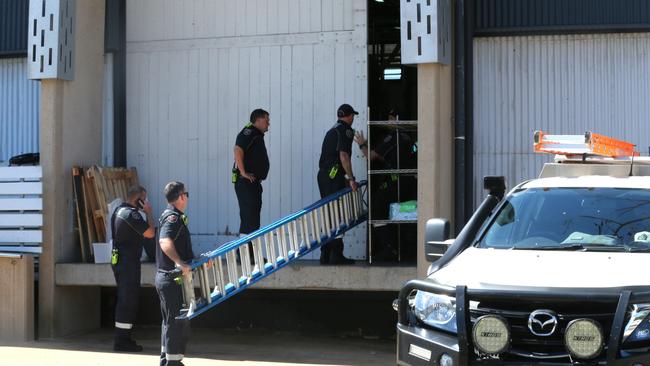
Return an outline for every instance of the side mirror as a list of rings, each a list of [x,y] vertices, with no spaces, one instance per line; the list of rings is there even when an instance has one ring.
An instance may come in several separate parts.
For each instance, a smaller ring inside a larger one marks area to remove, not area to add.
[[[425,233],[425,257],[428,262],[433,262],[442,257],[450,245],[450,225],[449,220],[436,218],[434,219],[429,219],[426,224]]]

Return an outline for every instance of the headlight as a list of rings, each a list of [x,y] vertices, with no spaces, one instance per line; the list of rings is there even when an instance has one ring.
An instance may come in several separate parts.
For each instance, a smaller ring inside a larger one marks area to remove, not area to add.
[[[636,304],[631,306],[630,317],[624,329],[623,338],[623,343],[630,343],[650,340],[650,319],[648,315],[650,315],[650,304]]]
[[[510,342],[510,331],[506,320],[498,316],[490,315],[479,317],[473,328],[473,335],[474,345],[482,352],[486,354],[493,355],[499,354],[503,352],[507,349]]]
[[[602,351],[603,343],[603,334],[602,329],[598,323],[590,319],[576,319],[569,323],[565,331],[565,345],[572,356],[581,359],[591,359],[597,356]]]
[[[415,298],[414,311],[417,318],[429,326],[455,333],[457,332],[455,298],[443,295],[439,295],[421,291],[417,291]]]

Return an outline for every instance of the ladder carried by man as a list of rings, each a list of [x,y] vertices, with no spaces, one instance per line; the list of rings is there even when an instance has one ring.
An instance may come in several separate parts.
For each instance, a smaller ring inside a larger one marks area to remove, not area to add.
[[[213,251],[206,253],[189,264],[192,270],[188,276],[179,276],[178,281],[182,281],[184,305],[180,318],[192,319],[225,301],[328,242],[365,221],[368,213],[368,203],[364,200],[367,184],[364,180],[356,191],[346,188],[320,200],[297,212],[285,217],[246,236],[225,244]],[[196,294],[193,280],[195,276],[198,280],[198,297]],[[249,257],[251,245],[253,258]]]

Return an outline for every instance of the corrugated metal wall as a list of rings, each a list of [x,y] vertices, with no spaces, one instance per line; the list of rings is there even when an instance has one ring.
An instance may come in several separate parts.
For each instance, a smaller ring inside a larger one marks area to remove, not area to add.
[[[650,29],[650,3],[646,0],[474,0],[474,25],[475,35],[503,35],[516,32],[529,34],[542,33],[565,34],[569,32],[617,31],[642,30]]]
[[[195,243],[209,245],[226,240],[221,234],[239,231],[238,205],[230,179],[235,138],[254,108],[261,107],[270,111],[271,125],[266,140],[271,162],[271,171],[264,185],[262,223],[267,224],[303,207],[319,198],[315,177],[323,135],[336,121],[335,111],[339,104],[347,102],[363,112],[356,123],[357,128],[364,128],[367,97],[366,0],[275,0],[167,2],[132,0],[127,2],[127,163],[137,167],[142,181],[156,197],[154,207],[159,213],[164,202],[159,193],[167,181],[174,179],[184,181],[192,193],[189,211]],[[360,258],[365,255],[365,228],[348,235],[346,252]],[[354,163],[355,175],[364,177],[365,163],[358,156]]]
[[[0,0],[0,57],[13,57],[22,56],[27,54],[28,8],[29,10],[29,0]]]
[[[648,100],[650,89],[650,33],[631,33],[627,34],[611,34],[478,38],[474,42],[474,119],[475,123],[474,142],[474,202],[476,206],[484,196],[481,178],[486,175],[506,175],[510,187],[523,180],[536,177],[545,161],[550,161],[552,156],[532,154],[532,137],[535,130],[539,129],[558,134],[580,134],[591,130],[635,143],[642,154],[647,155],[650,144],[650,104]]]
[[[6,164],[11,156],[39,151],[39,116],[40,94],[40,82],[27,80],[27,60],[23,58],[0,59],[0,164]]]

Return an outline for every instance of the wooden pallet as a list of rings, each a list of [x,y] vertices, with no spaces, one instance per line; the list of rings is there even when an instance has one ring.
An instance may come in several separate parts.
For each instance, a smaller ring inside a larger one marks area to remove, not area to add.
[[[129,169],[108,167],[91,166],[85,169],[73,167],[73,177],[75,197],[77,208],[77,220],[79,227],[79,233],[82,261],[86,261],[93,252],[92,243],[99,242],[106,242],[106,223],[110,221],[108,210],[108,205],[117,198],[126,200],[129,187],[139,184],[136,168]]]

